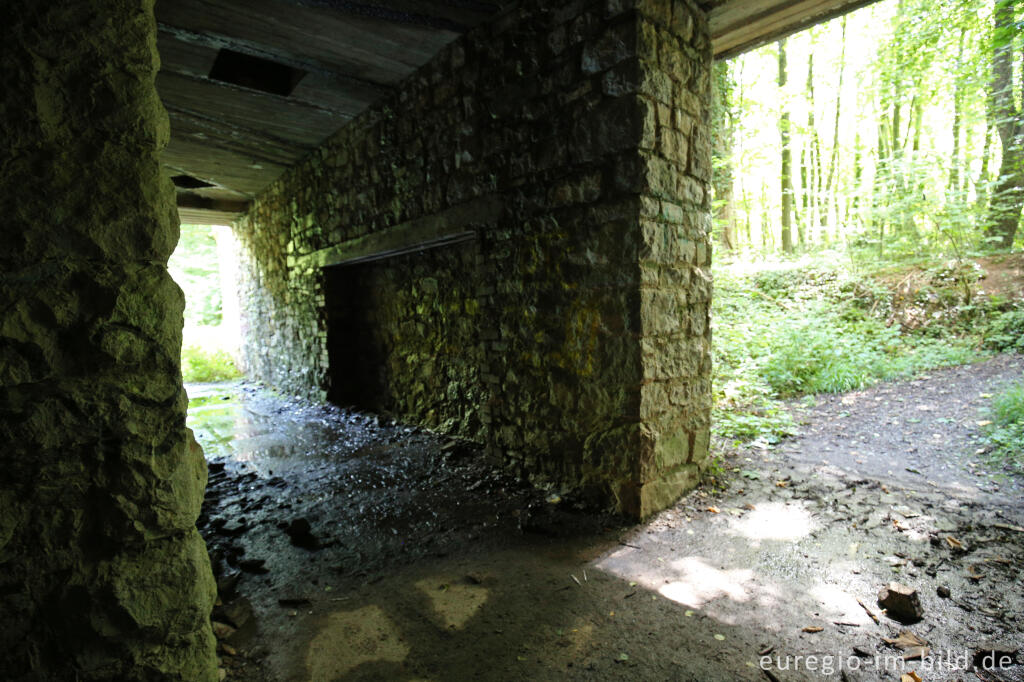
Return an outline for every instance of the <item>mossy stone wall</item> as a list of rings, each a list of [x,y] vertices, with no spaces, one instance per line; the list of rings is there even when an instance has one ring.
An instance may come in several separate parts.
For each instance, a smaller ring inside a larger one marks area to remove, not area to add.
[[[61,3],[12,0],[4,6],[0,165],[0,449],[0,679],[9,680],[215,680],[216,660],[209,621],[215,590],[205,546],[195,527],[205,484],[206,464],[185,426],[186,400],[179,373],[183,296],[164,266],[177,240],[178,226],[170,181],[160,175],[157,154],[169,138],[168,120],[156,93],[156,28],[151,1],[89,0]]]
[[[245,250],[242,286],[246,365],[252,374],[285,391],[316,398],[344,394],[337,382],[356,381],[338,354],[342,334],[359,336],[379,352],[371,403],[411,421],[443,428],[481,442],[507,466],[539,482],[579,490],[633,515],[649,515],[693,484],[707,453],[710,382],[708,307],[710,298],[708,101],[710,46],[704,14],[687,0],[530,0],[454,42],[381,103],[356,119],[262,194],[236,229]],[[356,239],[434,222],[474,233],[475,241],[361,265],[321,267],[316,255]],[[339,312],[335,283],[348,277],[352,303],[366,305],[365,313]]]

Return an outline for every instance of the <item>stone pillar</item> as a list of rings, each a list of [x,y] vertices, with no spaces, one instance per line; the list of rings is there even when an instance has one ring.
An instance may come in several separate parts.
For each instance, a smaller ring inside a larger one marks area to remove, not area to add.
[[[711,287],[710,216],[711,145],[709,136],[711,47],[706,17],[691,0],[640,0],[638,54],[642,74],[639,92],[645,120],[640,150],[645,176],[641,191],[640,242],[642,385],[640,395],[640,416],[647,439],[639,464],[640,495],[636,506],[642,517],[663,508],[696,483],[700,468],[708,457],[711,398],[710,317]]]
[[[662,508],[694,483],[707,455],[710,404],[709,301],[710,155],[708,129],[710,42],[704,13],[690,0],[527,0],[458,39],[257,197],[247,217],[236,225],[243,247],[247,360],[254,374],[285,391],[319,398],[331,380],[331,359],[322,267],[371,242],[404,234],[473,233],[473,244],[380,262],[372,273],[375,298],[356,292],[350,298],[369,308],[358,328],[388,355],[381,405],[404,418],[482,442],[494,458],[534,482],[582,492],[592,500],[640,517]]]
[[[204,544],[194,527],[205,485],[205,462],[185,426],[186,399],[179,374],[183,296],[165,268],[179,233],[170,182],[160,175],[157,154],[167,141],[170,126],[153,84],[158,66],[152,0],[82,0],[60,3],[11,0],[4,11],[0,168],[0,466],[0,678],[18,680],[215,680],[214,641],[208,620],[216,592]]]
[[[608,0],[598,8],[588,4],[569,27],[585,36],[575,77],[588,105],[573,111],[574,125],[568,140],[568,169],[551,189],[556,201],[563,193],[576,203],[572,213],[545,205],[547,225],[521,236],[520,243],[545,254],[548,272],[572,276],[539,295],[521,334],[510,316],[501,326],[502,347],[506,338],[538,336],[538,328],[564,343],[556,354],[539,347],[533,355],[548,359],[548,400],[513,403],[505,384],[497,385],[495,443],[522,459],[526,473],[540,472],[568,487],[576,487],[630,515],[643,518],[667,506],[696,483],[708,456],[711,397],[710,326],[710,150],[709,125],[711,46],[705,14],[690,0]],[[492,354],[492,376],[500,378],[508,372],[508,354]],[[568,248],[533,248],[533,240],[557,240],[562,229]],[[514,313],[525,307],[498,303]],[[530,354],[528,337],[519,353]],[[514,222],[537,221],[536,214]],[[513,242],[510,251],[513,259],[519,246]],[[557,140],[542,141],[558,150]],[[537,287],[535,276],[526,290]]]

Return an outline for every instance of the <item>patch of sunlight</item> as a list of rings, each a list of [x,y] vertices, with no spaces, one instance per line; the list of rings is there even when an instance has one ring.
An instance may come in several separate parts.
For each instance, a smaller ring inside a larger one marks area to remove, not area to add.
[[[810,513],[800,505],[778,502],[760,503],[754,510],[741,517],[729,519],[731,530],[751,540],[763,540],[796,541],[808,536],[812,529],[812,518]]]
[[[863,625],[870,624],[869,618],[854,596],[838,586],[826,584],[818,584],[809,590],[808,594],[820,603],[823,611],[827,610],[831,618]]]
[[[694,608],[698,608],[713,600],[724,596],[736,602],[747,602],[752,595],[745,586],[753,580],[753,571],[749,569],[718,569],[711,566],[699,557],[689,557],[672,562],[672,566],[679,574],[678,578],[656,588],[662,596],[677,602]]]
[[[332,680],[347,674],[363,664],[377,662],[400,663],[409,655],[409,647],[403,642],[401,632],[380,608],[373,604],[353,611],[336,612],[329,615],[326,623],[311,641],[306,656],[307,669],[311,680]]]
[[[482,606],[487,601],[489,594],[487,589],[483,586],[464,583],[454,584],[445,584],[437,578],[419,580],[415,586],[428,597],[434,609],[441,617],[449,628],[462,628]]]

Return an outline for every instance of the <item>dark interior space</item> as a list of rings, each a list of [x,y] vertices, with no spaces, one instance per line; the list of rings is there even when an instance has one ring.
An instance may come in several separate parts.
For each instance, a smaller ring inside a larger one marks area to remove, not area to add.
[[[325,313],[327,320],[327,344],[330,372],[329,379],[328,400],[337,405],[377,411],[387,409],[387,365],[388,349],[376,323],[380,311],[378,305],[379,288],[375,286],[376,275],[380,275],[381,264],[376,263],[353,264],[324,268]]]
[[[324,313],[326,321],[328,368],[327,400],[337,405],[397,415],[426,414],[426,426],[480,441],[482,422],[477,410],[484,398],[479,382],[481,358],[477,321],[480,316],[478,301],[477,245],[471,241],[403,254],[323,268]]]

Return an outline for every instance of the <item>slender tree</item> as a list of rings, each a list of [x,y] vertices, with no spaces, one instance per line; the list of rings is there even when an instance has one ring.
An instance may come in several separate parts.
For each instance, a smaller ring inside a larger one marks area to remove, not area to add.
[[[792,233],[793,199],[792,173],[791,169],[792,161],[792,154],[790,136],[790,115],[783,94],[782,101],[782,111],[779,121],[779,126],[781,142],[781,167],[780,178],[782,203],[781,218],[781,239],[783,251],[788,253],[794,251],[794,246]],[[777,44],[778,50],[778,84],[780,92],[784,91],[787,81],[786,38],[782,38]]]
[[[714,194],[714,215],[721,245],[730,251],[736,247],[734,197],[733,185],[734,181],[733,149],[735,142],[735,123],[736,115],[734,97],[735,82],[730,73],[730,62],[720,61],[713,65],[713,105],[712,110],[714,135],[713,140],[713,171],[712,186]]]
[[[962,200],[962,170],[961,145],[961,131],[964,103],[963,80],[960,76],[963,70],[964,62],[964,49],[966,33],[966,26],[960,25],[958,44],[955,66],[953,95],[952,144],[948,185],[948,193],[952,200],[958,202]]]
[[[836,176],[839,158],[840,138],[840,119],[843,87],[846,62],[846,38],[847,18],[845,14],[841,20],[840,56],[838,71],[838,77],[833,124],[833,135],[831,152],[825,185],[826,214],[822,221],[823,234],[827,225],[828,217],[834,213],[838,219],[839,210],[835,195]]]
[[[994,246],[1005,248],[1012,246],[1024,204],[1024,118],[1021,105],[1015,101],[1014,75],[1015,49],[1018,36],[1015,13],[1020,0],[994,0],[992,70],[992,98],[994,122],[1002,147],[1002,160],[989,205],[986,231]],[[1020,96],[1024,97],[1024,77],[1022,79]],[[1020,56],[1024,59],[1024,47]]]

